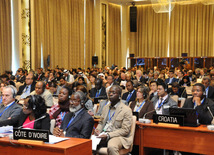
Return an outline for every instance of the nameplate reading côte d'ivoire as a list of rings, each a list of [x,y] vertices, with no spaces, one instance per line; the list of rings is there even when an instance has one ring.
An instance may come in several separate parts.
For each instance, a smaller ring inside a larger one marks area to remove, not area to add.
[[[26,129],[20,129],[14,128],[13,131],[13,139],[16,140],[21,139],[36,140],[47,142],[49,142],[49,131],[47,130],[42,130]]]
[[[154,114],[153,117],[153,122],[156,123],[163,123],[176,124],[180,124],[178,125],[183,126],[184,122],[184,117],[182,116],[166,115],[162,115]]]

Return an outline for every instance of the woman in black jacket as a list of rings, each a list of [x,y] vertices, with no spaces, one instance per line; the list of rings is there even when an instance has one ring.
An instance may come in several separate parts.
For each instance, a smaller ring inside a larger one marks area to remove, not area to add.
[[[49,114],[46,113],[47,108],[45,104],[45,101],[41,96],[37,95],[31,95],[24,99],[23,111],[21,112],[18,124],[18,127],[27,128],[34,129],[38,129],[49,130],[50,128],[50,119]]]

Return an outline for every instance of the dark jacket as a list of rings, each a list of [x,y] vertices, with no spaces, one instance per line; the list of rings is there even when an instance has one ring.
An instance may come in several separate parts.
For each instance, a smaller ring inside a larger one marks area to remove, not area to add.
[[[168,90],[168,94],[171,95],[178,95],[179,98],[183,97],[181,98],[187,98],[186,88],[184,87],[180,87],[177,93],[174,93],[172,89],[173,88],[169,88]]]
[[[19,87],[19,92],[18,90],[17,95],[21,95],[22,94],[24,89],[25,89],[26,85],[26,82],[25,84]],[[33,82],[31,85],[30,93],[31,92],[35,90],[35,84],[37,83]]]
[[[100,96],[99,94],[98,98],[107,99],[106,88],[102,86],[101,89]],[[97,89],[96,88],[92,88],[90,92],[90,96],[91,98],[95,98],[97,91]]]
[[[66,114],[61,125],[61,129],[63,129],[63,131],[66,131],[66,134],[65,136],[68,137],[85,138],[89,139],[91,135],[93,129],[94,123],[94,119],[87,113],[85,109],[83,109],[76,117],[71,123],[67,128],[68,123],[69,125],[69,122],[74,114],[70,112]]]
[[[128,104],[130,101],[135,101],[136,97],[136,89],[132,94],[131,98],[130,98],[128,102],[127,100]],[[122,100],[126,100],[129,94],[129,92],[127,92],[123,94],[122,99]]]
[[[214,100],[214,88],[211,86],[209,86],[208,93],[208,98],[212,100],[213,102]]]
[[[34,129],[39,129],[48,130],[49,132],[50,128],[50,119],[49,114],[46,113],[44,114],[46,117],[42,119],[35,122],[34,125]],[[18,123],[18,124],[17,128],[18,127],[22,126],[26,119],[27,119],[28,115],[27,115],[22,112],[21,112]],[[43,116],[42,114],[41,118]]]
[[[204,124],[211,124],[212,119],[213,119],[207,107],[209,107],[213,115],[214,115],[214,102],[208,98],[205,98],[204,102],[200,106],[196,106],[196,108],[195,108],[198,114],[199,123]],[[194,108],[193,98],[190,98],[186,99],[186,100],[182,108]]]

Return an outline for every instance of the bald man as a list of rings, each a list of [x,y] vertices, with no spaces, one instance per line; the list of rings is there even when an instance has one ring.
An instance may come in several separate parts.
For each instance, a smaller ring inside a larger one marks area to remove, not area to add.
[[[53,104],[53,98],[51,93],[49,93],[51,92],[45,89],[46,88],[46,84],[44,82],[40,81],[36,83],[35,90],[29,94],[32,95],[39,95],[43,98],[44,98],[46,106],[49,107],[51,107]]]

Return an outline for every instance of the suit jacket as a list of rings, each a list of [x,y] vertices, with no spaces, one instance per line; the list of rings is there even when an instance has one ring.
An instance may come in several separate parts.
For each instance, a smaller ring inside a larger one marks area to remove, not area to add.
[[[157,80],[157,83],[163,83],[164,81],[162,79],[158,78]],[[155,79],[152,80],[156,81]]]
[[[122,102],[120,100],[119,104],[116,109],[114,116],[112,117],[113,131],[108,133],[110,137],[110,139],[115,137],[119,137],[124,148],[128,149],[131,146],[132,142],[130,135],[130,133],[132,122],[132,113],[131,109]],[[108,113],[109,113],[110,103],[103,108],[103,110],[102,115],[101,115],[99,123],[96,129],[100,130],[100,134],[103,130],[107,121]]]
[[[66,135],[64,136],[68,137],[85,138],[89,139],[91,135],[93,129],[94,123],[94,119],[87,113],[85,109],[83,109],[76,117],[68,127],[68,129],[67,126],[68,124],[74,114],[70,112],[66,114],[63,120],[61,126],[61,130],[62,128],[64,132],[66,130]],[[65,129],[67,128],[67,130]]]
[[[43,80],[44,76],[44,73],[42,73],[42,75],[41,73],[39,78],[39,74],[36,74],[36,78],[35,76],[36,81],[40,81]]]
[[[211,86],[209,86],[208,93],[208,98],[214,101],[214,88]]]
[[[49,90],[45,89],[45,91],[40,95],[45,101],[46,106],[49,107],[53,106],[53,99],[52,95]],[[29,94],[31,95],[37,95],[35,91],[34,89],[34,91]]]
[[[132,94],[131,98],[129,99],[128,103],[132,101],[135,101],[136,97],[136,89]],[[127,92],[123,94],[122,99],[122,100],[126,100],[129,94],[129,92]]]
[[[45,115],[46,117],[35,122],[34,125],[34,129],[39,129],[48,130],[49,132],[50,128],[50,119],[49,114],[46,113],[41,116]],[[18,126],[16,127],[18,127],[22,126],[25,121],[29,115],[27,115],[22,112],[21,112],[18,122]]]
[[[178,82],[178,79],[173,77],[172,82],[170,84],[171,84],[174,82]],[[170,78],[167,78],[165,81],[166,84],[169,84],[169,83]]]
[[[161,106],[163,107],[162,110],[163,108],[162,114],[164,115],[168,115],[169,113],[169,108],[173,107],[177,107],[178,105],[178,103],[171,98],[169,94],[168,96],[164,101],[163,105]],[[154,100],[153,102],[154,108],[157,103],[159,99],[158,95]]]
[[[173,88],[169,88],[168,90],[168,94],[171,95],[178,95],[178,97],[188,98],[187,97],[186,88],[184,87],[180,87],[178,91],[178,93],[174,93],[172,89]]]
[[[21,111],[22,111],[22,110],[21,106],[16,103],[12,104],[7,110],[6,109],[0,118],[0,126],[13,125],[15,125],[16,124]],[[1,104],[0,107],[0,113],[3,112],[3,111],[5,108],[3,104]],[[9,118],[11,119],[8,119]]]
[[[148,100],[147,99],[143,106],[139,112],[139,118],[143,118],[144,116],[147,112],[152,112],[148,114],[147,113],[146,118],[151,119],[152,119],[153,115],[153,114],[156,112],[152,110],[154,110],[154,106],[152,102]],[[130,105],[130,107],[132,110],[133,112],[135,107],[135,106],[137,102],[136,101],[132,101]]]
[[[212,119],[213,119],[208,109],[206,108],[209,107],[213,115],[214,115],[214,103],[211,99],[207,98],[205,98],[204,102],[200,106],[196,106],[196,108],[195,108],[198,114],[199,123],[204,124],[211,124]],[[193,98],[190,98],[186,99],[186,100],[182,108],[194,108]]]
[[[100,94],[98,98],[107,99],[106,88],[102,86],[101,89],[101,90]],[[96,88],[92,88],[90,92],[90,96],[91,98],[95,98],[97,91],[97,89]]]
[[[22,76],[20,78],[20,75],[17,79],[17,83],[18,82],[24,83],[25,81],[25,76],[24,75]]]
[[[24,89],[25,89],[26,85],[26,82],[25,84],[19,87],[19,92],[18,90],[17,95],[21,95],[22,94]],[[35,84],[37,83],[33,82],[31,85],[30,93],[31,92],[35,90]]]
[[[147,80],[142,76],[141,76],[139,80],[139,82],[143,83],[144,84],[145,84]],[[137,78],[134,79],[137,80]]]

